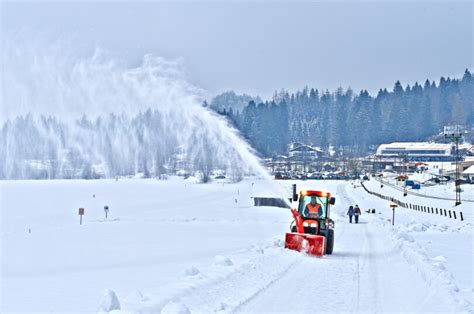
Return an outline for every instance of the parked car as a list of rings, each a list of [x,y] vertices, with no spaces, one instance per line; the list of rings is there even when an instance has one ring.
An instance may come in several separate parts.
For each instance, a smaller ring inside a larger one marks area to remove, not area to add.
[[[282,174],[280,173],[276,173],[274,177],[276,180],[283,180],[284,178]]]
[[[309,179],[314,180],[321,180],[322,178],[321,174],[315,173],[313,173],[309,178]]]

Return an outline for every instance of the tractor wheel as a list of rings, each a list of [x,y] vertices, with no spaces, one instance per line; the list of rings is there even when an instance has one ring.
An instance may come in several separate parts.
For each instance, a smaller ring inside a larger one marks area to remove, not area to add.
[[[328,234],[326,241],[326,254],[330,255],[331,253],[332,255],[334,244],[334,231],[333,229],[329,229]]]

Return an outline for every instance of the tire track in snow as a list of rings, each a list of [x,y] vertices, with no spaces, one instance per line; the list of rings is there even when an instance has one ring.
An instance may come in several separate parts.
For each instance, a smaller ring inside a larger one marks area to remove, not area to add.
[[[369,229],[369,225],[364,223],[360,220],[358,225],[363,231],[363,244],[361,252],[363,254],[357,254],[357,290],[356,305],[357,303],[356,311],[361,311],[361,291],[368,291],[372,294],[368,296],[369,302],[374,302],[376,311],[379,307],[379,301],[377,293],[378,289],[378,277],[377,264],[373,256],[373,253],[376,248],[373,242],[373,236]],[[338,194],[344,198],[349,205],[356,205],[356,201],[348,194],[347,188],[352,186],[340,184],[337,188]],[[368,275],[368,280],[370,280],[372,289],[363,289],[361,286],[361,281],[365,282],[365,275]],[[361,277],[364,277],[362,280]]]
[[[336,190],[340,206],[334,207],[334,217],[340,227],[336,229],[336,241],[334,255],[321,258],[296,256],[301,261],[288,267],[286,271],[275,273],[278,278],[272,277],[256,290],[246,296],[238,294],[234,300],[235,307],[221,307],[221,311],[242,312],[287,312],[362,311],[369,312],[392,311],[400,312],[412,310],[421,311],[429,309],[436,296],[430,294],[430,290],[425,281],[420,281],[407,262],[398,252],[386,228],[377,223],[378,216],[366,214],[359,225],[345,223],[345,212],[350,203],[354,206],[355,202],[351,195],[352,186],[338,183]],[[233,290],[247,289],[246,280],[242,279],[230,285]],[[223,295],[219,288],[213,288],[215,299],[222,299]],[[295,253],[284,251],[281,255],[274,256],[275,260]],[[318,302],[320,295],[331,302]],[[259,271],[248,273],[248,276],[259,276]],[[199,312],[204,310],[201,306],[197,306]],[[445,309],[444,304],[439,309]],[[206,307],[204,311],[212,309]]]
[[[436,311],[456,311],[467,308],[469,303],[459,299],[455,293],[447,287],[443,279],[438,278],[441,274],[432,276],[430,263],[421,263],[429,261],[417,248],[412,240],[401,237],[393,227],[377,215],[372,215],[368,218],[371,224],[367,226],[368,234],[367,238],[378,251],[373,251],[379,256],[369,258],[371,271],[365,273],[369,275],[368,279],[372,284],[367,286],[374,290],[374,296],[370,298],[376,302],[375,311],[381,311],[395,306],[399,311],[424,311],[433,309],[433,303],[436,303]],[[376,203],[380,200],[374,199],[370,195],[358,194],[358,201],[369,207],[372,200]],[[382,283],[375,274],[383,275]],[[392,282],[387,285],[387,279]]]
[[[224,277],[214,281],[200,285],[184,294],[180,295],[179,298],[183,299],[192,312],[235,312],[245,305],[292,272],[302,261],[296,252],[290,252],[290,256],[286,250],[280,248],[275,248],[266,253],[245,263],[234,271]]]
[[[293,268],[290,273],[261,293],[239,308],[240,312],[311,312],[336,311],[354,311],[354,308],[358,308],[358,276],[359,271],[357,247],[350,244],[356,230],[347,224],[341,224],[341,232],[336,234],[335,254],[320,258],[312,257],[302,258],[302,263]],[[340,213],[341,209],[338,209],[336,220],[342,219]],[[319,302],[323,296],[331,302]],[[341,198],[343,198],[340,188],[338,188]],[[342,201],[342,208],[347,203]]]
[[[205,269],[201,276],[183,278],[183,284],[182,288],[140,305],[136,307],[131,304],[127,304],[127,311],[142,313],[160,313],[165,306],[171,302],[184,304],[192,313],[235,312],[244,304],[250,301],[290,273],[302,260],[297,252],[290,252],[273,244],[265,246],[244,250],[237,254],[249,255],[249,259],[236,266],[222,266],[215,264],[208,269],[218,273],[206,275]]]
[[[356,305],[356,311],[359,312],[360,310],[360,297],[361,285],[360,272],[361,268],[360,263],[360,255],[357,255],[356,265],[356,269],[357,271],[355,275],[356,276],[357,284],[357,293],[354,301],[353,301]],[[355,205],[353,199],[346,193],[345,186],[341,185],[338,185],[337,191],[341,194],[348,204],[350,204]],[[347,208],[348,206],[347,205],[344,209],[344,213]],[[364,238],[364,245],[366,243]]]
[[[227,275],[198,284],[175,296],[194,312],[285,312],[364,311],[369,312],[392,311],[401,312],[411,310],[419,311],[432,308],[433,297],[424,292],[429,290],[424,281],[417,280],[416,275],[407,262],[399,253],[385,227],[377,223],[378,216],[365,215],[362,221],[358,225],[341,222],[345,219],[345,212],[349,204],[355,204],[350,192],[351,186],[341,183],[336,188],[340,206],[334,208],[335,220],[339,221],[336,227],[336,241],[334,254],[321,258],[309,257],[280,248],[265,249],[265,253],[260,256],[249,256],[250,259]],[[324,296],[324,302],[320,302],[320,296]]]
[[[270,290],[281,290],[281,287],[285,287],[289,290],[299,290],[294,286],[288,287],[287,282],[293,282],[296,277],[302,280],[295,279],[296,282],[307,280],[310,285],[307,293],[312,293],[320,289],[320,283],[330,282],[330,289],[326,292],[331,295],[336,295],[336,302],[343,300],[346,293],[344,289],[340,289],[341,284],[335,284],[331,274],[335,267],[337,273],[346,279],[353,274],[357,274],[357,267],[350,257],[342,255],[334,265],[334,262],[279,248],[272,248],[262,256],[250,260],[239,267],[226,276],[201,283],[176,295],[174,299],[182,300],[191,311],[202,312],[246,312],[252,308],[252,303],[261,298],[274,295]],[[304,304],[307,310],[311,310],[312,302]],[[344,227],[339,237],[341,239],[345,238]],[[313,273],[310,275],[321,278],[307,278],[307,272]],[[324,277],[319,276],[319,272],[324,273]],[[338,306],[345,306],[343,302]]]
[[[285,271],[278,275],[259,290],[252,294],[248,297],[245,300],[241,301],[239,305],[233,308],[231,312],[234,313],[238,312],[246,305],[265,291],[270,287],[285,277],[290,275],[296,266],[302,262],[300,261],[296,261],[296,262],[289,266]]]
[[[357,255],[356,266],[356,271],[355,275],[357,283],[357,292],[353,301],[354,304],[356,304],[356,312],[360,311],[360,289],[361,291],[360,284],[360,255]],[[347,194],[346,190],[346,186],[340,183],[337,187],[336,191],[338,196],[342,197],[346,201],[342,203],[347,205],[342,207],[344,217],[346,214],[346,209],[348,208],[347,204],[351,205],[355,205],[355,204],[352,198]],[[343,228],[343,233],[345,232],[345,228]],[[365,240],[367,239],[364,239],[364,246],[365,244]]]

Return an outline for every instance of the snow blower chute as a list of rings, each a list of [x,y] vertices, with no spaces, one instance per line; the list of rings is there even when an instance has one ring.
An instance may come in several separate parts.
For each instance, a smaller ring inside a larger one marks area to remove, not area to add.
[[[335,205],[335,198],[330,196],[330,193],[321,191],[309,190],[305,190],[299,192],[298,210],[291,209],[294,220],[290,226],[291,232],[285,234],[285,248],[307,253],[312,255],[321,256],[325,254],[332,254],[334,242],[334,221],[329,218],[330,210],[330,205]],[[293,185],[293,202],[298,201],[298,194],[296,194],[296,185]]]

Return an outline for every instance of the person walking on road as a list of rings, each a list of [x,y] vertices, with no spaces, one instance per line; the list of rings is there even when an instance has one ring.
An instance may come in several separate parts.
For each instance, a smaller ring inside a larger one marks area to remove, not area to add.
[[[349,222],[352,223],[352,218],[355,212],[354,213],[354,209],[352,205],[351,205],[348,210],[347,215],[349,215]]]
[[[359,215],[361,215],[361,210],[358,205],[355,205],[354,212],[355,219],[355,223],[358,224],[359,219]]]

